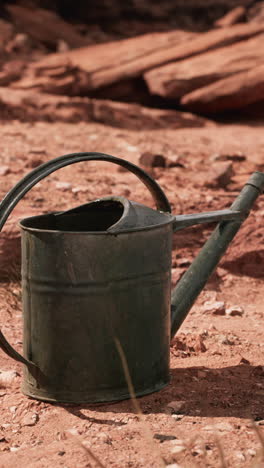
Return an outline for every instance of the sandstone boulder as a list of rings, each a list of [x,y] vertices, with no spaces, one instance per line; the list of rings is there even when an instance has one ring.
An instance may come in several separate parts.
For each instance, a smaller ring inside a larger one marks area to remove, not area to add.
[[[177,62],[174,62],[147,72],[144,76],[150,90],[153,94],[157,94],[167,98],[178,98],[198,88],[201,88],[216,81],[233,75],[237,73],[249,70],[264,62],[263,53],[264,34],[260,34],[253,38],[236,43],[228,46]]]
[[[193,111],[205,113],[213,113],[222,112],[228,110],[242,109],[252,104],[260,102],[264,100],[264,62],[262,64],[249,70],[234,75],[198,89],[184,96],[181,100],[182,105]]]
[[[67,52],[52,54],[30,65],[21,78],[15,83],[16,88],[25,89],[34,88],[44,92],[77,95],[101,88],[116,82],[140,76],[146,71],[150,69],[172,61],[176,61],[246,39],[264,32],[264,25],[241,24],[230,27],[199,34],[179,30],[162,33],[152,33],[123,40],[74,49]]]

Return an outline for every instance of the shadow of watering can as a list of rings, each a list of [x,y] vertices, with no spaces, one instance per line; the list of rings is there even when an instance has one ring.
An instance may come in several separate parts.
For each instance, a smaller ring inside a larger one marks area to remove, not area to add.
[[[4,198],[0,206],[0,229],[20,199],[39,181],[59,168],[82,161],[108,161],[124,167],[136,175],[147,186],[155,200],[157,211],[119,196],[103,198],[70,210],[31,217],[21,221],[22,241],[22,272],[24,331],[24,357],[14,350],[0,331],[0,345],[9,356],[25,364],[22,390],[27,395],[41,400],[78,403],[85,402],[103,402],[130,398],[125,374],[117,347],[118,341],[121,345],[137,397],[160,389],[169,382],[169,359],[170,339],[178,329],[257,198],[264,188],[264,173],[255,172],[229,209],[213,212],[178,216],[172,215],[170,205],[160,186],[143,170],[125,160],[99,153],[77,153],[63,156],[50,161],[36,168],[17,184]],[[173,232],[192,225],[220,221],[215,230],[171,294],[171,256]]]

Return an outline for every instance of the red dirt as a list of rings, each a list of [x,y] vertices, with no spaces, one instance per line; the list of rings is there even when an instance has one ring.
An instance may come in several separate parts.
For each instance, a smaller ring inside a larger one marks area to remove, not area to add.
[[[98,406],[82,405],[78,406],[50,404],[31,400],[20,393],[22,367],[0,352],[0,371],[17,371],[10,382],[4,382],[1,374],[0,468],[28,467],[78,468],[99,466],[110,467],[156,467],[171,465],[175,467],[243,467],[264,466],[263,430],[264,410],[264,367],[263,358],[264,328],[263,324],[264,196],[257,201],[255,207],[205,289],[200,296],[171,347],[171,383],[160,392],[138,399],[143,415],[140,419],[129,401]],[[24,123],[14,121],[2,124],[0,131],[0,164],[9,167],[1,177],[1,198],[25,174],[38,164],[65,153],[81,151],[100,151],[123,157],[137,164],[141,153],[151,152],[171,158],[179,155],[180,167],[153,168],[153,174],[166,192],[175,213],[186,213],[225,208],[229,206],[253,170],[264,170],[264,141],[262,125],[230,125],[199,129],[136,131],[113,128],[98,124]],[[135,177],[107,164],[94,162],[76,165],[53,174],[30,192],[15,210],[2,234],[0,248],[2,265],[0,289],[1,322],[3,331],[14,346],[21,351],[22,336],[21,295],[18,277],[19,241],[15,224],[22,217],[55,209],[66,209],[104,195],[117,194],[152,205],[148,192]],[[179,278],[210,232],[209,226],[188,229],[175,234],[173,257],[173,282]],[[223,301],[227,307],[240,305],[244,312],[242,316],[217,315],[202,311],[205,301]],[[234,175],[224,188],[217,184],[207,185],[214,177],[214,166],[222,160],[231,161]],[[63,190],[55,185],[58,181],[71,183]]]

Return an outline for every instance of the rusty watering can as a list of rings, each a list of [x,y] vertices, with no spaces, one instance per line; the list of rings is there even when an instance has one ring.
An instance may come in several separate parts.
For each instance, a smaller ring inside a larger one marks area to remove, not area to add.
[[[147,186],[155,200],[157,211],[119,196],[103,198],[70,210],[31,217],[21,221],[22,239],[22,270],[24,333],[24,356],[13,349],[0,331],[0,345],[9,356],[25,364],[22,391],[28,396],[42,400],[73,403],[114,401],[129,398],[128,384],[117,343],[121,346],[137,396],[157,391],[169,382],[169,354],[170,340],[180,326],[201,290],[243,222],[257,197],[264,190],[264,173],[255,172],[229,209],[214,212],[175,216],[171,214],[171,207],[160,186],[142,169],[125,160],[99,153],[79,153],[62,156],[41,165],[26,176],[5,196],[0,206],[0,229],[18,202],[37,182],[58,169],[82,161],[108,161],[121,166],[135,174]],[[171,294],[171,256],[173,232],[195,224],[220,221],[215,230],[194,261]]]

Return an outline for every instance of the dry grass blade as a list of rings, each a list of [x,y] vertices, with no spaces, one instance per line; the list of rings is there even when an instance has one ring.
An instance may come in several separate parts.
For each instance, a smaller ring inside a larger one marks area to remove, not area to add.
[[[215,440],[217,448],[219,452],[220,458],[221,468],[228,468],[228,466],[225,459],[223,447],[222,446],[219,438],[217,434],[215,432]]]
[[[89,456],[97,465],[98,466],[101,468],[106,468],[106,467],[96,456],[92,451],[91,449],[86,446],[82,443],[81,444],[82,448],[84,449]]]
[[[252,427],[254,430],[259,440],[261,445],[261,449],[260,456],[262,463],[264,460],[264,437],[260,429],[257,424],[256,424],[254,420],[252,420]]]
[[[127,360],[120,342],[116,337],[115,340],[116,345],[122,364],[123,369],[128,387],[129,392],[133,406],[135,411],[138,415],[142,423],[147,441],[151,444],[156,453],[161,466],[165,467],[166,464],[157,449],[156,445],[153,440],[153,437],[144,419],[144,417],[139,404],[137,400],[134,388],[128,367]]]

